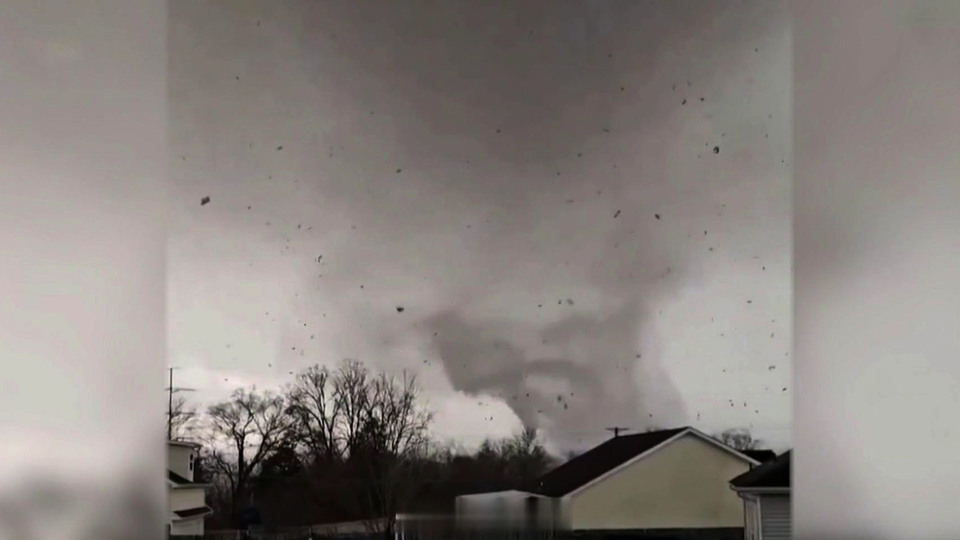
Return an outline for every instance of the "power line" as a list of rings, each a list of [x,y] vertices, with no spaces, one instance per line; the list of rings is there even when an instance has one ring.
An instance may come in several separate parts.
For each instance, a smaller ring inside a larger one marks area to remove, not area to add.
[[[167,439],[172,441],[173,420],[174,416],[173,407],[173,394],[177,392],[186,391],[195,391],[195,389],[187,388],[178,388],[174,387],[173,371],[178,368],[173,367],[169,367],[169,387],[165,388],[168,390],[168,406]]]

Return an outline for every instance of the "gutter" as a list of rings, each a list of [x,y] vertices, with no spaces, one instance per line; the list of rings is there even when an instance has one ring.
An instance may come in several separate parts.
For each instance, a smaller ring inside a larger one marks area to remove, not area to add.
[[[203,484],[199,483],[193,484],[181,484],[167,483],[171,489],[194,489],[192,488],[201,489],[206,489],[212,487],[212,484]]]
[[[730,489],[738,493],[751,494],[790,494],[791,490],[789,487],[739,487],[730,485]]]

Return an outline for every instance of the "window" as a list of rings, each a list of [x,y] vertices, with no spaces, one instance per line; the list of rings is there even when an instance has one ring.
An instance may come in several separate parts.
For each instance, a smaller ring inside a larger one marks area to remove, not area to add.
[[[190,454],[189,458],[189,462],[188,466],[190,471],[193,471],[194,465],[194,455],[192,454]]]

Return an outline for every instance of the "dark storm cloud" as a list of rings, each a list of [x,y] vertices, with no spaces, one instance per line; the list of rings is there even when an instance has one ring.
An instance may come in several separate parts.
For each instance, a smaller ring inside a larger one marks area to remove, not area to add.
[[[606,316],[573,314],[543,328],[539,335],[543,349],[555,352],[556,356],[540,357],[501,337],[497,329],[504,321],[466,321],[455,312],[449,311],[435,316],[428,325],[434,332],[433,341],[447,374],[455,388],[473,395],[499,397],[506,402],[527,427],[545,428],[546,435],[563,447],[582,446],[581,439],[608,426],[630,426],[635,429],[682,420],[685,415],[684,406],[670,380],[657,367],[653,354],[648,354],[648,369],[643,370],[638,385],[638,350],[641,340],[640,330],[645,322],[638,301],[627,301],[619,310]],[[545,381],[559,383],[545,389],[535,383]],[[644,392],[654,395],[656,399],[645,399]]]
[[[547,163],[611,144],[609,135],[640,123],[656,124],[673,113],[672,107],[656,106],[662,97],[678,98],[668,88],[677,81],[658,78],[666,63],[703,28],[726,26],[727,38],[762,35],[779,5],[688,2],[607,2],[595,1],[453,2],[441,0],[422,0],[401,3],[319,2],[305,4],[295,41],[301,52],[334,48],[340,57],[334,60],[320,54],[301,58],[317,84],[368,105],[359,115],[386,115],[396,124],[394,153],[410,163],[429,162],[437,157],[464,163],[481,158],[526,167]],[[455,184],[475,195],[514,194],[519,188],[513,178],[504,175],[496,185],[477,186],[468,178],[445,176],[434,179],[446,187]],[[713,58],[705,57],[694,78],[698,90],[724,70],[724,62],[711,66]],[[577,175],[561,175],[548,181],[550,186],[582,183]],[[351,75],[341,78],[322,77],[332,63]],[[624,116],[625,104],[639,101],[639,106]]]
[[[728,135],[719,155],[711,151],[726,130],[718,96],[729,81],[743,79],[738,57],[754,52],[783,3],[621,2],[413,2],[397,3],[333,2],[244,3],[186,2],[174,4],[173,106],[177,176],[185,192],[213,177],[220,179],[190,197],[190,212],[207,211],[205,223],[219,222],[225,237],[254,236],[281,255],[242,254],[255,278],[281,284],[303,319],[284,331],[278,354],[293,362],[305,356],[304,346],[323,342],[349,355],[395,362],[400,355],[382,337],[415,334],[434,344],[454,389],[503,398],[526,425],[545,424],[557,440],[588,431],[602,436],[606,422],[634,426],[683,422],[685,409],[656,352],[662,345],[650,319],[687,283],[697,283],[720,235],[704,235],[721,217],[728,231],[782,205],[756,162],[738,165],[744,143]],[[748,188],[760,204],[741,203],[755,214],[737,215],[730,191]],[[570,388],[562,397],[538,385],[543,379]],[[270,315],[269,324],[284,325],[283,315]],[[292,271],[276,261],[293,258]],[[214,204],[195,205],[209,193]],[[729,124],[749,123],[737,116]]]

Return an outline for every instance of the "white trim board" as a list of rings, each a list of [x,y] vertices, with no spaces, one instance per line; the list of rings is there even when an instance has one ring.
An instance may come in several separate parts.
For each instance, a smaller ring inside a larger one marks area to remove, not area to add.
[[[202,446],[201,444],[187,441],[181,441],[167,440],[167,444],[171,446],[175,446],[193,448],[201,448]]]
[[[602,474],[561,497],[563,499],[570,499],[579,493],[616,474],[637,462],[648,457],[678,440],[688,435],[692,435],[754,466],[759,465],[760,462],[692,427],[688,427],[657,445]]]

